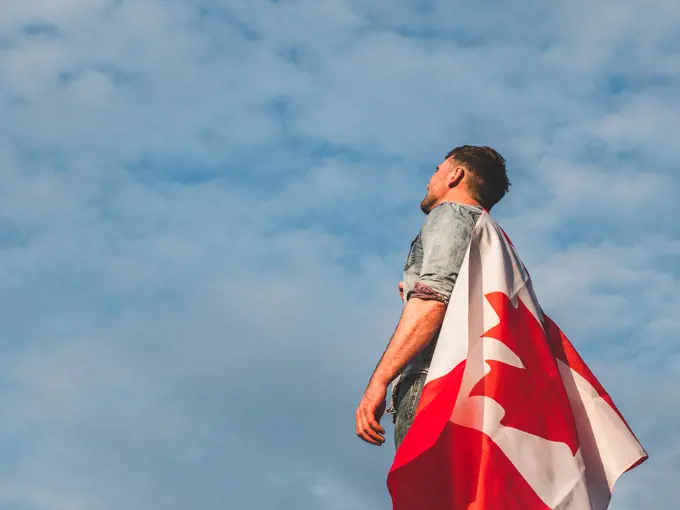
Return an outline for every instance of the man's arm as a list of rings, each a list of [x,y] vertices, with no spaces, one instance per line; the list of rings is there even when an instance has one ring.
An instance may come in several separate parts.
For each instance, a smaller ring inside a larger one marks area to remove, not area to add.
[[[445,316],[446,305],[440,301],[419,299],[414,297],[406,303],[401,318],[390,342],[372,376],[356,413],[356,432],[359,437],[368,442],[377,445],[384,443],[384,429],[379,422],[380,418],[384,412],[387,387],[415,355],[430,342],[441,325]]]
[[[423,247],[423,259],[419,277],[410,291],[398,326],[370,381],[356,413],[356,433],[363,439],[372,444],[382,444],[384,440],[384,429],[378,424],[386,406],[385,402],[387,387],[413,357],[430,342],[442,324],[447,304],[469,245],[470,234],[475,225],[469,219],[463,216],[457,208],[449,204],[442,204],[431,211],[425,220],[420,235]]]

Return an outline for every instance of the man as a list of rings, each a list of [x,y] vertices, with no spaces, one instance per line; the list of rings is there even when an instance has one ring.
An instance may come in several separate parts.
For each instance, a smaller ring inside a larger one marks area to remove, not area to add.
[[[466,253],[475,224],[484,209],[489,210],[504,196],[510,186],[503,157],[491,148],[465,145],[454,149],[448,153],[444,162],[438,166],[427,187],[427,194],[421,205],[422,211],[427,215],[418,236],[412,242],[404,268],[404,277],[399,290],[405,298],[405,306],[394,334],[372,376],[356,412],[356,433],[361,439],[375,445],[381,445],[385,442],[384,429],[379,422],[386,409],[387,386],[394,381],[390,408],[386,411],[394,416],[394,442],[398,448],[413,420],[445,313],[447,304]]]

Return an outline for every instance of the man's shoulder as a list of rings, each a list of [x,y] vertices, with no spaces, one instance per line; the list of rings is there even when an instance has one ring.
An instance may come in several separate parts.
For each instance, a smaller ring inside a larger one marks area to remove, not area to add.
[[[473,228],[483,211],[481,207],[451,202],[443,202],[431,210],[424,220],[423,224],[423,228],[433,227],[439,224],[449,222],[455,223],[462,222]]]

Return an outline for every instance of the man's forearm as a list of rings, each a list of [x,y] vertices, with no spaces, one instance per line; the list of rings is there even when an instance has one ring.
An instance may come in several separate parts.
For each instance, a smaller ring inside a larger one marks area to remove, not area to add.
[[[399,374],[412,358],[430,342],[441,325],[443,321],[446,309],[446,304],[433,300],[424,300],[413,298],[407,302],[396,330],[371,379],[370,384],[377,384],[386,386]]]

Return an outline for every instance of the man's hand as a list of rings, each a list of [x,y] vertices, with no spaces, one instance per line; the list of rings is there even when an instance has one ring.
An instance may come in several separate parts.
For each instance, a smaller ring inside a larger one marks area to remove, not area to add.
[[[380,425],[379,421],[386,408],[386,400],[387,387],[403,369],[412,358],[430,342],[442,324],[446,309],[446,304],[435,300],[423,300],[419,298],[412,298],[407,301],[397,328],[370,380],[356,413],[356,433],[362,439],[374,445],[380,445],[385,442],[384,430]]]
[[[362,398],[356,413],[356,432],[358,437],[371,444],[380,446],[385,442],[384,429],[379,422],[386,408],[386,398],[387,386],[379,383],[371,382],[365,392]]]

